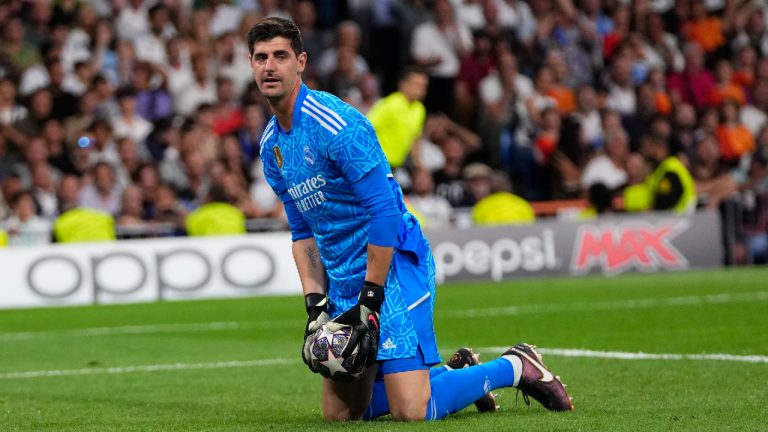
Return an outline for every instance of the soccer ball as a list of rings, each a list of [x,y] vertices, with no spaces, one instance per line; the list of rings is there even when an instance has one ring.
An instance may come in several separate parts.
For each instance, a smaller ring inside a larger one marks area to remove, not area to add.
[[[359,351],[357,346],[349,357],[343,358],[342,353],[347,346],[352,330],[350,326],[329,322],[316,331],[313,337],[310,359],[313,369],[317,370],[321,375],[332,380],[348,382],[353,381],[360,377],[366,369],[364,365],[355,368],[351,366]]]

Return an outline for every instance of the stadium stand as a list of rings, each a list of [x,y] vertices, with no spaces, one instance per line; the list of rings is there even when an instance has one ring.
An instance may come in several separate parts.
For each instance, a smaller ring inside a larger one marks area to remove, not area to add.
[[[457,0],[257,1],[253,0],[141,1],[78,0],[62,2],[26,1],[0,3],[0,226],[9,236],[9,245],[49,243],[56,218],[67,209],[90,206],[113,215],[117,239],[185,235],[186,217],[200,208],[212,187],[225,189],[229,202],[244,214],[248,232],[286,229],[281,203],[272,195],[261,174],[258,143],[270,112],[251,79],[244,34],[260,18],[273,15],[293,18],[302,30],[311,61],[303,79],[310,87],[329,90],[366,113],[383,97],[395,92],[399,73],[409,67],[420,67],[430,79],[424,101],[428,115],[418,139],[418,161],[406,157],[399,179],[416,205],[440,201],[442,222],[465,225],[470,209],[480,198],[462,173],[469,164],[483,163],[511,184],[508,191],[530,203],[538,219],[591,209],[590,192],[597,183],[608,187],[600,211],[620,212],[634,207],[636,193],[656,166],[640,152],[643,141],[651,138],[664,144],[694,179],[698,207],[721,209],[728,264],[765,263],[768,244],[768,5],[759,1]],[[426,189],[410,191],[414,173]],[[420,213],[437,217],[434,211],[419,207]]]

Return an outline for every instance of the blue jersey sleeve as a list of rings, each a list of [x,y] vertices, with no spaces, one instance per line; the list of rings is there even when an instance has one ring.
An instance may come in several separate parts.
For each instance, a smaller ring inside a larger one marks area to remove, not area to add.
[[[379,164],[352,185],[356,196],[371,217],[368,234],[368,242],[373,245],[385,247],[392,247],[396,245],[402,217],[387,177],[387,169],[383,164]]]
[[[388,164],[372,126],[366,118],[361,115],[350,127],[346,127],[331,140],[328,150],[330,159],[334,161],[348,181],[354,184],[380,163]]]

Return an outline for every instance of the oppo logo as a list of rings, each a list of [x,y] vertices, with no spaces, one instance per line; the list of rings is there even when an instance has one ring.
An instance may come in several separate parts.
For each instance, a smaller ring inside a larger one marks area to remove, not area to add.
[[[63,254],[46,254],[33,261],[26,270],[26,282],[31,291],[41,297],[53,299],[67,298],[85,288],[92,292],[96,301],[101,293],[115,295],[128,295],[154,285],[161,300],[166,292],[193,292],[205,288],[217,274],[230,286],[240,289],[256,289],[269,283],[275,275],[275,260],[268,251],[256,246],[248,245],[232,247],[224,252],[219,259],[194,248],[178,248],[167,251],[159,251],[150,255],[127,251],[115,251],[91,255],[85,264]]]

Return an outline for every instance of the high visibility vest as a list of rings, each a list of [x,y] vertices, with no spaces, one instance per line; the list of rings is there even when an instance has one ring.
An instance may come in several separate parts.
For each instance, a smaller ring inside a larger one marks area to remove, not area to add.
[[[641,183],[625,187],[623,192],[624,208],[627,212],[638,212],[647,211],[651,205],[651,200],[650,191],[647,184]]]
[[[695,183],[690,173],[683,163],[676,156],[670,156],[663,161],[646,179],[646,184],[650,193],[650,208],[653,208],[656,194],[666,188],[670,187],[664,178],[668,172],[676,173],[682,185],[683,192],[678,202],[674,205],[673,210],[677,213],[685,214],[694,212],[696,207],[697,199]]]
[[[209,236],[222,235],[241,234],[246,233],[245,216],[240,209],[230,204],[219,202],[212,202],[203,205],[188,215],[186,222],[187,234],[190,236]]]
[[[0,229],[0,248],[5,247],[7,247],[9,243],[9,239],[8,235],[6,231],[2,229]]]
[[[530,204],[522,198],[513,194],[505,192],[497,192],[482,199],[472,207],[472,219],[475,224],[480,225],[495,225],[532,223],[535,219],[535,212]]]
[[[57,241],[61,243],[80,242],[90,242],[111,241],[115,240],[115,223],[113,217],[107,213],[99,210],[85,207],[80,207],[69,210],[57,217],[54,223],[54,234]]]
[[[421,134],[426,117],[426,111],[424,105],[418,101],[409,101],[403,93],[397,91],[378,101],[371,109],[367,115],[374,129],[382,149],[390,165],[394,167],[402,167],[411,150],[414,142]]]

